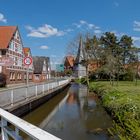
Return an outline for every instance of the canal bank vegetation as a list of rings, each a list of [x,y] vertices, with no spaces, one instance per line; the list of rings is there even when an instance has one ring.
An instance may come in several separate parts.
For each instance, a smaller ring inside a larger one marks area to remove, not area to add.
[[[118,86],[113,86],[108,83],[110,82],[103,82],[99,81],[101,82],[91,82],[90,85],[90,91],[93,91],[97,93],[100,98],[101,96],[102,103],[103,105],[113,118],[114,122],[114,127],[109,129],[108,131],[109,131],[111,135],[118,135],[121,140],[140,140],[140,91],[140,81],[137,83],[139,86],[135,86],[135,84],[131,82],[127,81],[121,81]]]
[[[83,51],[84,57],[79,64],[83,65],[86,69],[87,74],[85,79],[87,84],[91,91],[94,91],[101,97],[103,105],[112,116],[115,121],[114,124],[114,128],[109,129],[110,135],[112,132],[113,136],[115,133],[119,136],[121,140],[140,140],[140,92],[139,94],[140,88],[140,82],[138,81],[140,78],[140,63],[139,59],[140,53],[139,55],[140,49],[133,45],[133,41],[132,37],[127,35],[123,35],[119,37],[114,33],[110,32],[106,32],[99,36],[93,35],[95,36],[86,35],[83,41],[84,47]],[[93,83],[88,81],[94,81]]]
[[[111,32],[106,32],[99,36],[95,36],[97,35],[91,36],[90,36],[89,32],[88,34],[82,37],[81,36],[78,38],[82,39],[83,45],[82,49],[83,53],[83,57],[82,58],[78,64],[80,64],[84,66],[86,70],[86,80],[88,87],[90,79],[102,80],[106,80],[110,81],[111,84],[114,85],[114,81],[117,81],[117,83],[120,81],[133,81],[136,79],[135,85],[137,82],[138,78],[140,78],[140,67],[139,56],[140,49],[137,47],[133,45],[133,41],[132,37],[127,35],[123,35],[120,37],[116,36],[116,34]],[[71,50],[71,54],[75,53],[76,47],[79,44],[75,42],[80,42],[74,40],[74,42],[72,46],[71,44],[68,50]]]

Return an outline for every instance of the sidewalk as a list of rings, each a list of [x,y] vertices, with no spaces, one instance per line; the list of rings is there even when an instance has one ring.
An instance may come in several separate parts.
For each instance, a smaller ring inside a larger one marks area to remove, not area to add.
[[[25,83],[18,83],[16,84],[10,84],[6,85],[6,88],[13,87],[20,87],[28,85]],[[37,83],[31,82],[30,81],[29,85],[33,85]]]
[[[14,84],[10,84],[6,85],[6,88],[17,87],[23,87],[27,85],[26,83],[18,83]],[[47,83],[55,81],[54,79],[51,79],[45,82],[38,82],[40,83],[30,82],[29,81],[28,86],[33,85],[44,83]]]

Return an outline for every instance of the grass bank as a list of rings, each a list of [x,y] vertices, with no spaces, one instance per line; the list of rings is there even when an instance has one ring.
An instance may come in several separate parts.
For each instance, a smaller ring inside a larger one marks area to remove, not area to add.
[[[113,87],[108,83],[110,82],[91,82],[90,85],[90,90],[93,91],[94,91],[101,97],[103,106],[107,109],[113,118],[114,120],[114,128],[109,129],[110,134],[115,135],[113,134],[117,134],[121,140],[140,140],[140,83],[139,81],[137,86],[135,86],[135,83],[129,82],[119,82],[119,85],[117,86],[113,86]]]

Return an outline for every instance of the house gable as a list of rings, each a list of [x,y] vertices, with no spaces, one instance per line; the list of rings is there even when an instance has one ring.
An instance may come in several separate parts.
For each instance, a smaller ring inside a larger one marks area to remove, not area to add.
[[[15,66],[19,67],[24,68],[23,63],[24,54],[23,49],[22,38],[21,40],[20,34],[18,28],[16,28],[16,30],[13,35],[11,39],[7,48],[8,48],[6,56],[7,55],[9,57],[11,57],[14,61],[14,66]]]
[[[15,26],[0,26],[0,49],[7,49],[12,38],[17,29],[17,27]]]

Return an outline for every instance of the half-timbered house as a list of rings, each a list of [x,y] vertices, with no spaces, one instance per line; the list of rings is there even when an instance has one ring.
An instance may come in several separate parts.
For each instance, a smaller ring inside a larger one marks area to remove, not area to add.
[[[11,65],[7,66],[0,66],[0,73],[2,73],[6,74],[6,80],[7,84],[20,83],[24,83],[25,81],[24,76],[26,71],[26,67],[24,65],[23,60],[25,56],[24,54],[23,47],[22,39],[21,38],[18,27],[16,26],[0,26],[0,57],[13,58],[11,59],[15,62]]]

